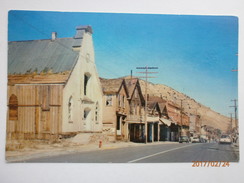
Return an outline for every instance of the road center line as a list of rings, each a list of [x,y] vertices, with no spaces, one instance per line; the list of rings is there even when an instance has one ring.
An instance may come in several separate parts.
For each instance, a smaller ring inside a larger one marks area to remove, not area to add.
[[[146,156],[133,160],[132,160],[127,163],[132,163],[145,159],[152,157],[157,155],[166,153],[172,151],[184,148],[189,147],[194,145],[198,145],[196,144],[190,144],[192,145],[188,145],[181,147],[179,147],[175,148],[160,152]]]

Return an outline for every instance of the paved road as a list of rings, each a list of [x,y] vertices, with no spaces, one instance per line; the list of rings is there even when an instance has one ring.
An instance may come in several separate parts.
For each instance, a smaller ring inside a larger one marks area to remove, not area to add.
[[[27,162],[35,162],[56,163],[60,162],[81,163],[150,163],[179,162],[206,161],[224,161],[237,162],[238,158],[232,149],[231,145],[220,145],[216,143],[184,144],[179,144],[174,144],[148,145],[136,147],[131,147],[112,149],[84,152],[77,153],[57,156],[50,157],[46,157],[24,161]]]

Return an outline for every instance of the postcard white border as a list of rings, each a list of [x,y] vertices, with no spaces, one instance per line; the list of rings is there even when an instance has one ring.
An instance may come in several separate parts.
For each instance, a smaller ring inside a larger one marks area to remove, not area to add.
[[[0,92],[0,155],[0,182],[56,182],[126,182],[169,182],[209,182],[239,182],[244,179],[243,168],[244,170],[243,159],[243,129],[244,125],[242,123],[243,115],[240,111],[244,111],[242,106],[244,89],[243,86],[243,73],[241,73],[243,66],[243,52],[244,28],[243,1],[239,0],[203,0],[198,1],[194,0],[124,0],[122,1],[108,0],[103,1],[99,0],[43,0],[39,1],[27,0],[2,0],[0,10],[0,61]],[[7,164],[5,161],[5,139],[6,119],[7,65],[7,22],[8,10],[22,10],[55,11],[86,12],[109,12],[166,14],[211,15],[231,15],[239,17],[239,103],[240,139],[240,146],[241,158],[239,163],[231,163],[231,168],[192,168],[190,164],[181,163],[161,164],[70,164],[66,163],[58,164],[27,164],[23,163],[19,164]]]

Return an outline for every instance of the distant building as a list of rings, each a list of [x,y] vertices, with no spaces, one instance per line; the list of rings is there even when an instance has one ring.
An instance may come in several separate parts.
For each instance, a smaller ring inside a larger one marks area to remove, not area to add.
[[[190,118],[189,129],[190,134],[192,137],[195,136],[199,136],[200,134],[201,127],[200,124],[200,115],[190,114]]]
[[[146,141],[150,142],[159,141],[160,139],[160,125],[163,123],[160,120],[161,116],[161,112],[160,107],[158,102],[151,100],[150,99],[147,103],[148,108],[147,113],[148,136],[148,140]]]
[[[171,128],[171,140],[174,141],[178,141],[179,136],[182,135],[188,135],[189,137],[189,116],[185,113],[183,111],[180,106],[171,102],[167,102],[167,107],[169,118],[175,123],[172,123]]]
[[[92,36],[92,28],[89,26],[78,26],[76,34],[73,38],[58,38],[56,33],[52,33],[52,39],[42,40],[8,42],[8,106],[7,129],[7,140],[22,139],[56,139],[65,136],[71,136],[80,133],[86,133],[91,135],[102,134],[102,92],[98,75],[96,69]]]

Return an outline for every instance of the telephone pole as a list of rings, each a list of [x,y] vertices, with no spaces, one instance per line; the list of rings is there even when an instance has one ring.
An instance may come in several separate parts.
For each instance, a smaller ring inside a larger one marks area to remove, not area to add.
[[[145,143],[147,143],[148,142],[147,137],[148,139],[148,134],[147,130],[148,132],[147,125],[147,99],[148,101],[147,92],[147,86],[148,78],[154,78],[156,77],[148,76],[148,74],[159,73],[157,72],[148,72],[148,70],[153,69],[158,69],[158,67],[151,67],[145,66],[147,67],[136,67],[136,69],[142,69],[146,71],[142,72],[138,72],[138,73],[142,73],[146,75],[138,78],[144,78],[146,79],[145,86],[145,112],[144,117],[145,129],[144,133],[145,139]]]
[[[181,102],[180,105],[181,103],[180,108],[180,127],[179,136],[183,135],[182,134],[183,124],[182,126],[183,122],[183,101],[187,100],[185,99],[180,99]]]
[[[230,128],[232,134],[232,125],[233,127],[232,122],[232,113],[228,113],[230,114]]]
[[[180,99],[181,103],[181,111],[180,109],[181,117],[181,124],[179,125],[181,125],[180,129],[180,133],[179,136],[183,135],[182,134],[182,124],[183,120],[182,117],[183,119],[182,112],[183,114],[183,109],[182,105],[183,99]]]
[[[230,100],[234,102],[234,106],[228,106],[230,107],[234,107],[234,111],[235,123],[236,129],[238,129],[237,118],[237,99],[233,99],[235,100]]]

